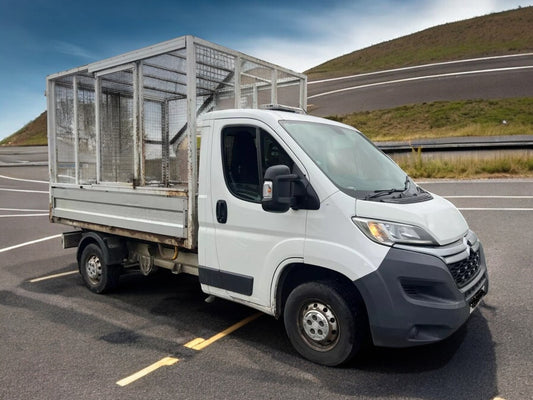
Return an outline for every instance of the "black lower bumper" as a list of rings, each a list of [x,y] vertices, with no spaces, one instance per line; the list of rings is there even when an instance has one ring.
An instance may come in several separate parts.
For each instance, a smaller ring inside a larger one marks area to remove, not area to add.
[[[459,289],[444,261],[436,256],[395,248],[391,248],[383,262],[376,271],[354,282],[366,304],[373,341],[375,345],[390,347],[405,347],[435,342],[448,337],[464,324],[481,299],[488,291],[489,286],[485,257],[481,245],[479,267],[476,274],[468,284]]]

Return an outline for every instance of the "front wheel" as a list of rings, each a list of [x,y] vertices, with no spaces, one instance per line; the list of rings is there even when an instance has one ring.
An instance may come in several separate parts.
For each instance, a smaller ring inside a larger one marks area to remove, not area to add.
[[[98,245],[91,243],[86,246],[82,253],[79,264],[80,273],[87,287],[92,291],[96,293],[102,293],[110,291],[117,288],[120,274],[120,265],[107,265],[104,259],[102,250]]]
[[[296,287],[288,296],[284,312],[284,321],[287,334],[294,348],[304,357],[319,364],[331,366],[339,365],[348,361],[358,353],[366,342],[368,329],[364,311],[364,306],[353,293],[348,293],[339,285],[335,282],[308,282]]]

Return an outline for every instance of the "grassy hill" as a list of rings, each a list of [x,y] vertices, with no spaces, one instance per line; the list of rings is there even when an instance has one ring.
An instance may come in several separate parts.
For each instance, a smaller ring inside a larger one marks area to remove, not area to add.
[[[485,100],[442,101],[397,107],[392,109],[358,112],[340,116],[332,116],[328,118],[356,127],[373,141],[405,141],[423,138],[470,136],[533,135],[533,98],[511,98],[507,99]]]
[[[13,134],[0,141],[0,145],[17,146],[42,145],[47,145],[47,114],[46,110],[35,119]]]
[[[332,59],[305,72],[310,80],[322,79],[436,62],[465,59],[487,56],[493,56],[526,52],[533,52],[533,6],[531,6],[442,25],[431,28],[406,36],[385,42]]]

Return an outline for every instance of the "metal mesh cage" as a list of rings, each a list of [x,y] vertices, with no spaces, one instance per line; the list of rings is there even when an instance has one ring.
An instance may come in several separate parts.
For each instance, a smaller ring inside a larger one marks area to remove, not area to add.
[[[49,80],[53,100],[50,104],[50,127],[54,146],[52,176],[53,182],[88,185],[103,182],[109,184],[174,187],[180,190],[185,187],[192,188],[190,158],[194,159],[187,138],[195,136],[194,128],[197,117],[211,110],[234,108],[256,108],[263,104],[275,102],[295,106],[303,105],[301,85],[305,84],[305,77],[228,49],[191,37],[182,37],[174,40],[54,75]],[[190,105],[195,106],[195,110],[187,110]],[[187,96],[192,96],[193,103],[188,101]]]

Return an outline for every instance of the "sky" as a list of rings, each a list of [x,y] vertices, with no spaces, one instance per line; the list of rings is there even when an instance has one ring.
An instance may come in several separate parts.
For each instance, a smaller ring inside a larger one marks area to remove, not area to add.
[[[533,5],[533,0],[287,0],[184,1],[178,0],[95,0],[89,1],[67,0],[0,0],[0,140],[16,131],[35,118],[46,109],[45,82],[47,75],[79,66],[181,36],[190,34],[300,72],[341,55],[437,25],[511,9]]]

